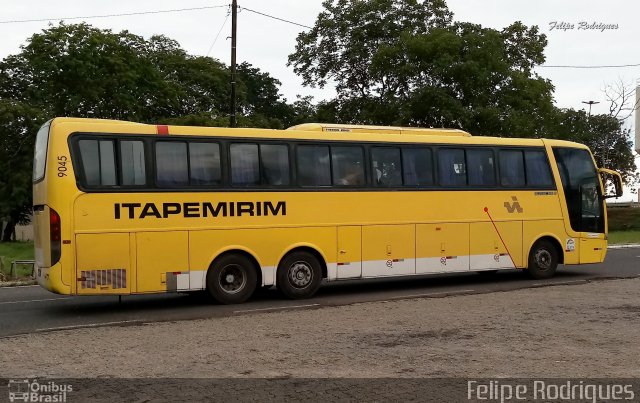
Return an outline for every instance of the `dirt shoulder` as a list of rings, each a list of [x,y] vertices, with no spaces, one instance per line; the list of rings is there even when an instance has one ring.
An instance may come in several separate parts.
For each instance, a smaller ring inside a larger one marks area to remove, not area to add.
[[[559,286],[486,294],[371,303],[312,310],[263,313],[215,319],[155,324],[141,326],[71,330],[24,336],[0,340],[0,377],[332,377],[640,377],[638,336],[640,332],[640,279],[600,281],[582,285]]]

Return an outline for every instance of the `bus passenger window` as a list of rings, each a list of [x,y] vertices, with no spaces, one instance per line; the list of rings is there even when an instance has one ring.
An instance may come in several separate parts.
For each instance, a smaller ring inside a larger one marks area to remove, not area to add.
[[[333,184],[343,186],[357,186],[365,184],[363,151],[361,147],[339,146],[332,146],[331,151],[333,179]]]
[[[165,141],[155,143],[156,151],[156,175],[157,185],[161,187],[179,187],[189,185],[187,154],[187,146],[185,142]]]
[[[438,161],[440,184],[444,186],[465,186],[467,182],[466,177],[465,157],[463,149],[440,149],[438,153]]]
[[[431,149],[425,148],[407,148],[402,150],[404,179],[404,186],[430,186],[434,184],[433,171],[432,154]]]
[[[189,142],[190,174],[190,180],[192,185],[221,185],[221,170],[220,149],[218,143],[200,142]]]
[[[500,170],[500,181],[502,186],[509,187],[525,187],[525,176],[523,154],[521,150],[501,150],[499,154]]]
[[[526,173],[528,186],[541,187],[553,187],[553,180],[550,169],[550,167],[545,151],[540,151],[528,150],[524,153],[525,157]]]
[[[493,151],[490,149],[467,149],[468,175],[469,185],[474,186],[496,186]]]
[[[230,149],[231,173],[231,183],[235,186],[253,186],[260,185],[259,162],[259,154],[257,144],[231,144]]]
[[[402,181],[401,158],[399,148],[381,147],[373,147],[371,150],[373,174],[376,185],[385,187],[402,186]]]
[[[276,186],[289,185],[290,181],[289,159],[288,148],[286,145],[277,145],[261,144],[260,148],[261,170],[263,178],[263,183],[267,185],[272,185]]]
[[[117,184],[116,175],[114,149],[114,142],[111,140],[79,140],[79,146],[81,159],[84,172],[84,179],[87,186],[114,186]]]
[[[297,147],[297,166],[298,184],[301,186],[331,186],[331,174],[329,162],[329,146],[302,145]]]
[[[145,166],[144,145],[142,141],[135,141],[128,140],[124,141],[120,141],[120,151],[121,161],[120,165],[122,177],[122,185],[143,185],[146,183],[145,172]]]

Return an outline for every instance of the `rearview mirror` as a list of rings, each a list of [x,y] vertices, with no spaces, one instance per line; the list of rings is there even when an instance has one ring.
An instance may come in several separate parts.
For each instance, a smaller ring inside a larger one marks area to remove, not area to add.
[[[601,168],[598,170],[601,176],[603,185],[604,198],[621,197],[623,193],[623,188],[621,175],[615,171],[603,168]]]

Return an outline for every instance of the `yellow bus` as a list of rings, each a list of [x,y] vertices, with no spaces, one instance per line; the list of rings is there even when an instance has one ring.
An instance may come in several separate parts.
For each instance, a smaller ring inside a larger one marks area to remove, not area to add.
[[[536,278],[552,277],[558,264],[570,265],[603,262],[607,246],[606,189],[600,174],[606,174],[615,186],[615,196],[621,193],[621,178],[616,172],[596,168],[590,149],[580,144],[555,140],[476,137],[459,130],[317,124],[306,124],[282,130],[163,126],[94,119],[55,118],[41,127],[36,138],[33,178],[36,272],[39,285],[55,293],[79,295],[118,295],[206,290],[220,303],[239,303],[248,299],[257,287],[275,286],[288,298],[309,298],[324,281],[522,268]]]

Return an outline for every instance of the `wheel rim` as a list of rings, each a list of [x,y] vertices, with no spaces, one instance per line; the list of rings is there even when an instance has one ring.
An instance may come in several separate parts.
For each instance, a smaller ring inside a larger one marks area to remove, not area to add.
[[[537,250],[534,257],[536,264],[540,270],[544,271],[550,269],[552,261],[552,256],[550,252],[548,250],[544,249],[541,249]]]
[[[297,288],[305,288],[312,282],[313,278],[313,270],[311,266],[306,262],[302,261],[294,262],[289,268],[288,273],[289,280],[291,285]]]
[[[230,294],[234,294],[239,292],[243,290],[245,286],[247,281],[247,277],[244,270],[241,266],[234,264],[223,267],[220,271],[218,278],[218,283],[221,289],[226,293]]]

